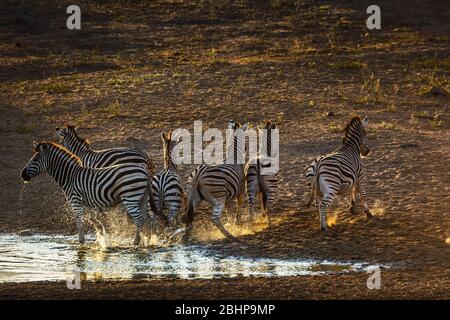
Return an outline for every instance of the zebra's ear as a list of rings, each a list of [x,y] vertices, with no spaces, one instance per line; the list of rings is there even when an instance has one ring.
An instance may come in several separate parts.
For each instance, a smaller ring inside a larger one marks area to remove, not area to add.
[[[37,148],[39,144],[35,141],[33,141],[33,148],[36,152],[37,150]]]
[[[163,142],[167,140],[167,136],[165,131],[164,130],[161,134],[161,137]]]
[[[368,124],[369,120],[368,117],[364,117],[364,118],[361,122],[361,123],[364,129],[365,128],[366,128]]]
[[[245,131],[250,127],[250,123],[246,122],[248,123],[245,124],[241,127],[243,131]]]

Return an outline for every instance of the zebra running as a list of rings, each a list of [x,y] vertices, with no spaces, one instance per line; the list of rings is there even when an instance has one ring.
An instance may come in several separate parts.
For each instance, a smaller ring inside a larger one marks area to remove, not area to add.
[[[368,124],[368,118],[353,117],[346,127],[342,146],[329,155],[318,158],[316,165],[312,183],[313,193],[319,203],[320,224],[321,230],[327,231],[326,217],[328,208],[337,194],[351,194],[352,206],[354,205],[356,193],[359,193],[364,206],[364,211],[369,219],[372,216],[366,201],[366,191],[365,170],[362,162],[361,155],[366,156],[370,151],[366,143],[366,133],[365,129]]]
[[[271,208],[276,197],[278,188],[278,178],[277,174],[267,174],[265,175],[261,174],[262,169],[270,167],[271,163],[270,163],[272,155],[272,130],[278,129],[275,123],[270,120],[266,122],[265,127],[266,131],[263,133],[257,125],[257,127],[260,134],[263,138],[258,155],[255,159],[248,161],[245,172],[246,178],[246,186],[250,215],[250,219],[253,220],[254,216],[255,197],[259,194],[261,198],[262,207],[262,213],[268,216],[269,222],[270,223]]]
[[[233,158],[233,164],[225,163],[209,165],[202,165],[196,168],[191,180],[191,188],[188,197],[188,202],[186,214],[186,226],[185,239],[188,238],[191,230],[196,208],[204,199],[213,206],[212,216],[212,220],[216,227],[228,238],[237,241],[239,241],[225,229],[221,221],[222,212],[225,207],[229,208],[234,199],[237,199],[237,213],[239,213],[243,198],[245,179],[244,173],[245,153],[245,143],[243,134],[248,128],[248,123],[243,126],[230,120],[228,124],[228,129],[233,129],[234,135],[227,147],[228,159]]]
[[[102,210],[122,203],[135,224],[137,229],[134,244],[138,245],[140,241],[140,233],[148,216],[148,205],[146,200],[148,192],[150,178],[146,168],[140,166],[125,164],[102,168],[88,168],[83,166],[80,158],[63,147],[53,142],[44,141],[38,144],[33,143],[35,153],[21,172],[22,179],[26,182],[45,172],[51,175],[63,190],[75,216],[77,229],[79,234],[79,242],[84,244],[83,212],[85,207],[91,207]]]
[[[162,132],[161,137],[163,142],[164,160],[164,169],[152,177],[151,188],[152,197],[156,211],[154,213],[165,218],[171,225],[173,225],[182,205],[185,200],[185,194],[182,186],[181,179],[178,173],[178,168],[174,158],[173,149],[177,144],[176,137],[173,137],[171,131],[167,132]],[[168,208],[168,217],[164,216],[163,213],[164,208]]]
[[[120,147],[101,150],[91,150],[89,141],[78,136],[75,126],[71,125],[68,125],[64,128],[56,128],[56,133],[61,139],[60,143],[68,150],[76,155],[81,159],[83,166],[93,168],[107,167],[118,164],[132,164],[141,165],[147,168],[150,175],[153,176],[155,173],[155,167],[151,158],[142,150],[138,148]]]
[[[318,157],[307,167],[305,176],[306,184],[307,182],[307,187],[310,192],[307,204],[307,208],[310,208],[311,204],[315,200],[315,196],[313,188],[313,180],[314,178],[317,165],[320,159],[324,157],[324,155]],[[317,203],[315,203],[317,209]]]

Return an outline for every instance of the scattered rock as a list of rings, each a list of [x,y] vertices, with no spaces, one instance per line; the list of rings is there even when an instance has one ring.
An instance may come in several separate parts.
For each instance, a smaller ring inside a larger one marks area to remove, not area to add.
[[[433,86],[428,93],[429,95],[442,96],[447,96],[448,94],[448,92],[443,88],[439,86]]]
[[[335,116],[335,113],[333,111],[329,111],[326,113],[326,117],[331,117]]]

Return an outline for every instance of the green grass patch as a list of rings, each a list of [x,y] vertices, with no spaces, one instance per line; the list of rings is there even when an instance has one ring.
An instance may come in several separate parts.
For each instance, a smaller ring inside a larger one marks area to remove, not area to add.
[[[46,83],[41,86],[41,91],[42,91],[49,94],[56,93],[64,93],[70,91],[70,87],[67,85],[61,82],[49,82],[51,83]]]
[[[336,69],[359,69],[366,68],[367,66],[367,64],[359,61],[338,61],[340,62],[329,63],[329,66]]]

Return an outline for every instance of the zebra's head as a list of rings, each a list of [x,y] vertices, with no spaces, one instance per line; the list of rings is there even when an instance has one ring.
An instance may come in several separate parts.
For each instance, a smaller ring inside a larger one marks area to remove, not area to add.
[[[33,142],[33,146],[35,154],[32,157],[27,164],[23,169],[21,174],[21,178],[26,182],[30,181],[33,178],[39,175],[47,170],[48,161],[47,160],[47,155],[49,148],[49,144],[45,141],[39,143]]]
[[[170,161],[171,163],[173,158],[172,152],[176,145],[178,144],[179,140],[179,136],[175,134],[175,136],[172,131],[168,131],[168,132],[163,131],[161,134],[161,138],[163,142],[164,158],[164,163],[168,165]]]
[[[234,122],[234,120],[228,120],[227,131],[233,131],[231,132],[227,132],[227,138],[226,145],[227,151],[226,162],[236,164],[242,164],[245,160],[247,149],[247,145],[245,142],[245,134],[246,130],[250,127],[249,123],[242,125],[238,122]]]
[[[264,129],[264,131],[262,131],[258,124],[257,127],[258,133],[261,138],[260,147],[259,153],[265,156],[271,157],[272,155],[272,142],[273,134],[272,130],[278,129],[277,128],[276,122],[272,122],[272,120],[267,120],[263,129]]]
[[[362,119],[359,117],[354,117],[345,128],[345,135],[343,140],[343,144],[346,145],[346,144],[351,145],[357,148],[362,156],[366,156],[369,154],[370,150],[367,144],[367,135],[365,130],[368,124],[369,120],[366,116]]]
[[[60,144],[70,151],[76,153],[80,150],[77,149],[85,149],[89,148],[89,141],[78,136],[76,128],[74,125],[67,125],[63,128],[55,128],[56,133],[60,138]]]

